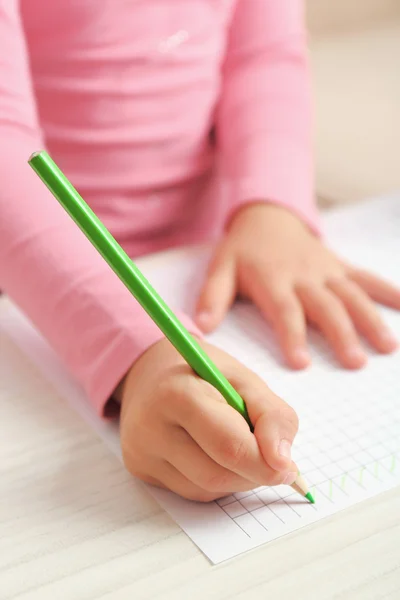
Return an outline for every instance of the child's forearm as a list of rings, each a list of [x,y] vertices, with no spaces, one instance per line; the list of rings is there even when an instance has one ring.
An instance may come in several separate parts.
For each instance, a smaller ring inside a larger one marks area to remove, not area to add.
[[[2,289],[17,303],[53,346],[71,373],[84,388],[95,409],[102,414],[108,399],[118,384],[139,356],[164,336],[76,226],[26,164],[26,157],[32,149],[28,143],[14,140],[7,145],[7,164],[0,164],[0,177],[6,182],[6,174],[17,164],[25,165],[15,173],[13,185],[4,186],[0,194],[0,278]],[[188,318],[180,315],[181,319],[192,332],[198,331]]]
[[[280,3],[273,0],[239,0],[232,21],[223,74],[222,92],[217,115],[217,138],[221,154],[221,167],[225,191],[231,207],[230,215],[246,203],[256,201],[266,201],[285,206],[294,212],[314,229],[318,229],[318,218],[314,200],[313,178],[311,85],[308,65],[305,29],[302,0],[286,0]]]
[[[162,336],[158,329],[147,317],[133,298],[27,165],[26,161],[36,142],[10,133],[11,129],[8,133],[7,153],[1,152],[5,157],[0,166],[0,178],[4,183],[0,195],[0,278],[2,289],[17,303],[51,343],[76,379],[82,384],[97,410],[101,412],[108,397],[124,374],[139,355]]]
[[[110,393],[136,358],[150,345],[161,337],[159,330],[146,318],[141,309],[28,166],[27,161],[31,153],[43,147],[31,84],[23,29],[19,14],[19,2],[12,0],[0,5],[0,110],[0,287],[18,304],[51,343],[76,379],[83,385],[97,410],[101,412]]]

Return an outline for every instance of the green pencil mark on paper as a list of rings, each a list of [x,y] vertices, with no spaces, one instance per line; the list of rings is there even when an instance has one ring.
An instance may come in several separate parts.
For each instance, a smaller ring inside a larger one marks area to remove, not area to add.
[[[341,489],[343,490],[345,489],[345,485],[347,474],[344,474],[341,479]]]

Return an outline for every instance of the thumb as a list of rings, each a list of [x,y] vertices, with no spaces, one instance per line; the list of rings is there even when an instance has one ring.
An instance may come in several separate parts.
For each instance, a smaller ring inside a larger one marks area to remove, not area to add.
[[[273,485],[284,483],[291,485],[297,477],[298,471],[296,464],[292,461],[291,449],[298,430],[298,417],[294,410],[282,399],[273,392],[260,377],[247,368],[236,361],[231,360],[223,372],[245,401],[249,416],[254,428],[254,434],[261,454],[265,462],[275,473]]]
[[[276,471],[298,471],[291,457],[292,445],[298,431],[298,416],[291,406],[278,396],[257,376],[249,371],[247,377],[239,377],[239,384],[235,386],[245,400],[251,421],[254,427],[254,434],[256,438],[261,452],[267,464]]]
[[[204,285],[200,294],[197,305],[195,321],[197,325],[206,333],[212,331],[223,319],[233,302],[236,294],[236,266],[234,257],[232,253],[227,251],[224,247],[217,248],[217,250],[210,264]]]
[[[293,409],[282,400],[278,399],[276,407],[271,411],[263,411],[263,413],[256,422],[255,433],[257,439],[262,453],[269,466],[278,471],[289,469],[291,471],[296,468],[291,457],[291,448],[298,429],[298,421],[297,416]]]

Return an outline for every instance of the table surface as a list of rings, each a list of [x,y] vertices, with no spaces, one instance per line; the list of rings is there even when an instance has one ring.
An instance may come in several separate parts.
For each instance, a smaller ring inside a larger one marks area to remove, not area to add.
[[[97,436],[65,402],[10,339],[0,332],[0,600],[20,599],[29,600],[88,600],[155,599],[248,600],[269,598],[279,600],[400,600],[400,487],[220,565],[213,567],[193,543],[158,505],[141,483],[133,479]],[[8,300],[0,297],[0,314],[6,315]]]

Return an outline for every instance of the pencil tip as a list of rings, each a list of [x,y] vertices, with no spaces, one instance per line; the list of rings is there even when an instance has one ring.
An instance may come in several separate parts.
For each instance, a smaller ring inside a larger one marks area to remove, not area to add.
[[[309,500],[310,503],[315,504],[315,500],[311,493],[309,491],[305,496],[305,498]]]

